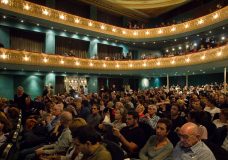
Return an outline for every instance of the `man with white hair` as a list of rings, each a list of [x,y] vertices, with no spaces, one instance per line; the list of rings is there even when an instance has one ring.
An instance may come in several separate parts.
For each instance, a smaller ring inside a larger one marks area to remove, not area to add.
[[[216,160],[213,154],[209,148],[200,140],[200,135],[198,126],[196,124],[189,122],[187,123],[186,123],[180,128],[179,133],[180,140],[177,144],[173,152],[173,157],[175,157],[175,160]]]

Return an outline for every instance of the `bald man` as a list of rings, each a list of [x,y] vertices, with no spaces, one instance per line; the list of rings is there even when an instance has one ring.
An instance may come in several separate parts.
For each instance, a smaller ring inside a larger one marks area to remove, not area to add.
[[[179,133],[180,140],[177,144],[173,152],[173,157],[175,157],[175,160],[216,160],[212,152],[211,151],[200,139],[199,129],[197,125],[193,123],[189,122],[187,123],[186,123],[180,128]]]

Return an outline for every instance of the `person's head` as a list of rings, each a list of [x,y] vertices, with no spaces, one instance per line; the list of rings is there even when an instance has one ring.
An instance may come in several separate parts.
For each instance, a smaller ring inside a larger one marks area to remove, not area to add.
[[[17,89],[17,94],[18,96],[22,96],[24,92],[24,90],[22,86],[18,86]]]
[[[117,109],[124,108],[124,106],[122,102],[116,102],[115,107]]]
[[[147,111],[148,109],[148,114],[151,115],[155,115],[157,112],[157,106],[152,104],[153,105],[149,105]]]
[[[67,111],[63,111],[60,116],[60,122],[62,125],[66,125],[65,126],[70,124],[72,120],[72,114],[71,113]]]
[[[162,139],[166,137],[167,137],[168,134],[171,128],[172,123],[171,120],[170,120],[166,118],[161,118],[157,123],[156,130],[156,134],[158,138]]]
[[[195,124],[191,122],[187,122],[189,123],[186,123],[181,127],[179,131],[180,143],[181,146],[187,148],[191,147],[197,143],[200,139],[200,135],[198,126]]]
[[[126,113],[124,109],[125,108],[118,108],[120,109],[115,109],[115,120],[119,120],[123,122],[127,121],[126,120]]]
[[[133,127],[133,128],[137,125],[138,125],[139,116],[137,112],[133,110],[132,110],[128,112],[126,118],[126,122],[128,127]]]
[[[52,109],[52,113],[54,116],[58,116],[62,113],[63,109],[63,108],[62,104],[55,104]]]
[[[77,98],[73,100],[75,101],[73,102],[76,109],[77,110],[81,110],[82,106],[82,99],[81,98]]]
[[[144,113],[145,108],[142,104],[138,104],[135,110],[138,114],[140,114]]]
[[[227,123],[228,121],[228,109],[226,108],[222,109],[221,110],[221,111],[219,115],[219,119],[224,123]]]
[[[94,104],[93,104],[91,108],[91,113],[95,115],[95,114],[99,113],[99,109],[98,105]]]
[[[220,104],[224,104],[225,102],[225,95],[220,95],[219,98],[219,102]]]
[[[180,113],[179,106],[174,104],[173,106],[172,104],[171,111],[171,117],[175,117],[179,115]]]
[[[77,131],[76,132],[72,132],[72,136],[74,140],[74,143],[79,150],[81,152],[85,155],[89,155],[93,153],[94,149],[94,145],[95,147],[101,141],[101,137],[93,127],[87,125],[85,126],[79,127]]]
[[[72,133],[75,132],[77,132],[78,128],[83,127],[81,126],[86,126],[87,124],[87,122],[82,118],[74,118],[71,122],[69,127]]]
[[[192,109],[195,111],[202,111],[202,106],[201,108],[200,100],[195,100],[197,101],[193,101],[192,104]]]

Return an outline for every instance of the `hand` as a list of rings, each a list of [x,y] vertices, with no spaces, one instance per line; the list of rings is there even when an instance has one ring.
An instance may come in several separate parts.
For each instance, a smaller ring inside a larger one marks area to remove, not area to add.
[[[117,128],[113,128],[113,135],[114,135],[119,138],[120,138],[121,134],[119,130]]]
[[[99,129],[103,129],[104,128],[103,124],[99,124],[98,127]]]
[[[44,153],[44,151],[42,147],[36,150],[35,151],[38,156]]]

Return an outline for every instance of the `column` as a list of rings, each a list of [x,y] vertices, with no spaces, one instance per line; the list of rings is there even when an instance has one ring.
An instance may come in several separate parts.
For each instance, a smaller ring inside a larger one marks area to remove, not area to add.
[[[54,94],[55,92],[55,88],[56,82],[55,84],[56,80],[56,76],[55,73],[49,73],[45,76],[44,81],[44,85],[46,85],[50,87],[51,86],[53,86],[54,90]]]
[[[45,45],[45,53],[54,54],[55,54],[55,34],[53,30],[49,30],[46,32]]]
[[[47,0],[46,2],[46,6],[51,8],[55,8],[55,0]]]
[[[96,6],[92,6],[91,4],[90,9],[90,19],[93,20],[97,20],[97,7]]]
[[[188,75],[186,75],[186,88],[188,88]]]
[[[98,40],[96,39],[94,39],[91,41],[90,42],[88,53],[88,58],[94,57],[96,54],[98,57]]]
[[[167,73],[167,86],[166,86],[168,91],[169,91],[169,87],[170,89],[169,84],[169,75]]]
[[[98,78],[95,76],[90,76],[88,80],[88,89],[89,93],[98,93]]]
[[[0,36],[1,34],[0,39],[0,43],[2,43],[3,44],[5,48],[10,48],[10,38],[9,29],[5,27],[0,26]]]
[[[224,92],[226,95],[226,86],[227,88],[226,79],[226,66],[224,69]]]

